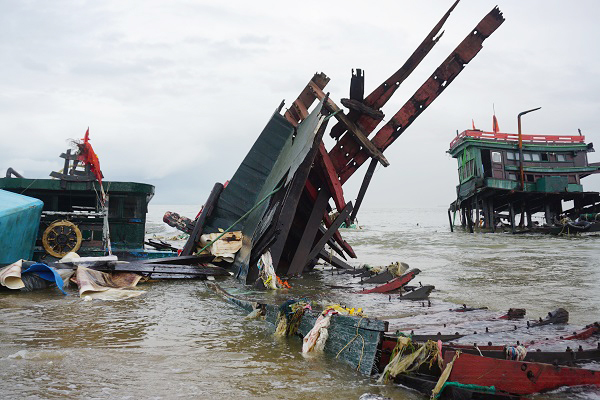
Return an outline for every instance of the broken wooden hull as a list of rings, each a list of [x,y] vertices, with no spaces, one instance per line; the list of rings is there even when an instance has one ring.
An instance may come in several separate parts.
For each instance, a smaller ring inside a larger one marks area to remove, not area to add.
[[[524,361],[557,365],[572,366],[592,361],[600,361],[600,349],[590,349],[592,350],[572,351],[531,351],[526,354]],[[464,348],[460,350],[465,353],[476,355],[480,354],[486,357],[498,359],[504,359],[506,358],[504,349],[498,350],[492,350],[468,348]]]
[[[415,301],[428,299],[430,294],[435,288],[433,285],[425,285],[408,292],[401,294],[397,299],[404,300],[411,300]]]
[[[565,386],[593,385],[600,386],[600,371],[577,368],[556,366],[549,364],[521,361],[502,360],[463,353],[455,360],[449,380],[466,384],[473,384],[485,386],[495,386],[497,389],[520,395],[525,395],[553,390]],[[455,352],[448,350],[444,356],[445,363],[451,361]]]
[[[397,291],[410,282],[421,271],[415,268],[409,271],[400,277],[396,278],[385,284],[376,287],[371,289],[365,290],[358,292],[359,294],[378,293],[391,293]]]
[[[376,365],[377,358],[380,351],[384,333],[388,326],[387,322],[374,319],[336,314],[332,318],[328,329],[329,335],[324,350],[325,354],[339,359],[364,375],[371,375]],[[258,308],[263,309],[268,322],[275,326],[279,312],[279,305],[268,304],[244,299],[231,295],[216,284],[208,282],[208,286],[217,293],[231,303],[235,304],[249,313]],[[307,310],[302,318],[297,335],[303,337],[312,329],[320,313]]]

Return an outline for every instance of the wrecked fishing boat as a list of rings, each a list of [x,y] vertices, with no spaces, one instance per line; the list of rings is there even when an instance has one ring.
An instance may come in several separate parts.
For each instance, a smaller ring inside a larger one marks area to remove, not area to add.
[[[102,256],[109,253],[109,248],[122,259],[152,258],[176,255],[173,251],[149,251],[144,249],[144,243],[147,206],[154,194],[154,187],[148,183],[104,181],[98,159],[89,141],[89,128],[83,140],[75,143],[76,150],[69,149],[59,156],[64,160],[64,165],[60,172],[50,172],[51,179],[28,179],[9,167],[5,178],[0,178],[0,189],[11,192],[23,194],[42,201],[44,206],[37,222],[38,230],[33,256],[28,258],[38,261],[53,261],[61,258],[71,252],[76,252],[83,256]],[[22,257],[6,261],[13,262]]]
[[[519,134],[501,133],[495,115],[493,119],[494,132],[488,132],[475,129],[463,131],[452,140],[448,153],[458,161],[459,184],[457,188],[457,198],[450,206],[448,213],[452,230],[455,217],[459,212],[461,226],[469,231],[480,230],[494,231],[507,229],[513,233],[524,232],[539,232],[559,234],[600,231],[600,193],[584,191],[581,181],[585,176],[600,173],[600,163],[589,163],[587,154],[594,151],[592,143],[587,143],[580,130],[578,135],[533,135],[521,133],[521,116],[529,111],[519,114]],[[537,213],[543,213],[545,223],[541,225],[531,217]],[[573,208],[566,210],[562,208],[565,201],[573,201]],[[515,221],[520,214],[520,222]]]
[[[482,48],[482,43],[505,21],[498,7],[490,11],[399,110],[385,121],[381,109],[440,39],[442,27],[456,6],[456,1],[403,65],[365,97],[365,74],[359,69],[353,71],[350,84],[350,98],[340,100],[346,111],[336,104],[325,90],[330,78],[323,73],[315,74],[287,110],[281,103],[227,185],[216,183],[193,224],[171,213],[164,218],[184,230],[193,229],[181,255],[187,256],[198,252],[220,239],[219,235],[234,231],[241,232],[242,246],[229,267],[238,279],[245,284],[254,284],[261,274],[258,260],[269,251],[276,277],[293,277],[313,269],[318,260],[323,260],[337,268],[348,269],[347,258],[357,258],[354,250],[342,237],[339,230],[342,225],[349,226],[354,222],[377,165],[389,166],[389,162],[383,153],[423,112],[449,85]],[[365,162],[370,161],[354,204],[348,201],[343,186]],[[329,123],[335,119],[336,123],[328,132],[337,143],[328,150],[323,140]],[[199,240],[203,234],[217,234],[213,242],[202,245]],[[334,208],[340,213],[333,219],[329,216]]]
[[[257,300],[247,300],[231,295],[215,283],[207,282],[210,288],[229,302],[240,307],[249,313],[254,313],[253,317],[264,317],[266,321],[275,326],[282,336],[301,336],[306,344],[312,335],[321,338],[324,353],[339,359],[361,373],[367,375],[375,373],[384,333],[388,328],[388,322],[348,313],[340,306],[328,307],[321,311],[313,311],[306,299],[293,300],[287,301],[280,305],[267,304]],[[317,321],[322,321],[321,315],[329,319],[325,324],[317,325]],[[309,353],[312,349],[303,348],[303,352]],[[315,326],[320,329],[312,331]]]

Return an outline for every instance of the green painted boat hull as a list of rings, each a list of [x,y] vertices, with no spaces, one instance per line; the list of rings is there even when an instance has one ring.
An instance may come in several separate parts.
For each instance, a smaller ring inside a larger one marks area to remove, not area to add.
[[[375,319],[343,315],[333,315],[328,331],[329,335],[324,348],[324,353],[340,360],[364,375],[371,375],[377,372],[377,364],[381,351],[384,333],[388,328],[388,322]],[[266,320],[275,327],[279,310],[279,305],[265,304],[259,301],[246,300],[233,296],[222,289],[219,285],[207,282],[208,286],[231,303],[235,304],[249,313],[259,306],[266,310]],[[306,311],[299,326],[297,336],[304,337],[312,329],[320,313],[312,311]]]

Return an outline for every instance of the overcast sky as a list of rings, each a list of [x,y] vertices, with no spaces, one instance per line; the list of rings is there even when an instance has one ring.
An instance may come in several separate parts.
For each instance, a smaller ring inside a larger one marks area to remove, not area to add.
[[[326,90],[335,101],[347,96],[352,68],[365,69],[367,94],[399,68],[454,1],[305,1],[297,4],[278,1],[78,1],[0,1],[0,174],[11,166],[28,178],[46,178],[51,171],[63,168],[58,154],[66,150],[68,139],[81,139],[88,128],[106,180],[147,182],[157,186],[153,204],[203,204],[214,182],[229,179],[281,100],[290,105],[315,72],[324,72],[332,79]],[[383,109],[391,117],[474,27],[497,3],[507,20],[484,44],[484,48],[449,87],[385,153],[391,165],[377,170],[365,200],[364,207],[402,207],[445,206],[455,199],[456,162],[445,153],[457,130],[469,129],[473,118],[478,129],[491,130],[493,104],[502,132],[517,132],[516,116],[520,111],[541,106],[541,110],[523,117],[523,133],[576,135],[578,127],[598,147],[599,153],[589,153],[590,162],[600,162],[600,54],[597,20],[600,10],[599,1],[576,1],[462,0],[446,23],[441,41]],[[354,199],[367,164],[344,186],[347,200]],[[600,191],[600,175],[585,178],[584,189]]]

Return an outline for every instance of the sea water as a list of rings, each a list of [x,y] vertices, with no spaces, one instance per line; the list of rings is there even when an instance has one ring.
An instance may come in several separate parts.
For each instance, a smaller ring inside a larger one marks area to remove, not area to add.
[[[82,301],[73,288],[66,297],[52,289],[30,293],[0,293],[0,398],[138,399],[205,398],[357,399],[367,393],[398,399],[420,399],[421,395],[399,386],[381,385],[328,357],[303,358],[299,338],[283,340],[274,337],[270,326],[264,322],[243,320],[244,313],[219,298],[197,280],[148,282],[141,287],[148,292],[141,297],[120,301]],[[392,330],[432,333],[443,330],[444,323],[452,330],[499,329],[497,323],[488,321],[490,316],[499,315],[511,308],[527,308],[527,318],[535,319],[558,307],[568,309],[572,326],[578,327],[600,320],[600,236],[575,236],[567,237],[478,233],[470,234],[458,229],[451,234],[445,207],[425,209],[363,209],[359,215],[360,230],[343,230],[342,235],[354,248],[359,259],[347,261],[352,265],[385,265],[399,260],[421,270],[414,282],[435,285],[430,307],[423,302],[408,302],[380,294],[362,295],[352,293],[363,287],[359,279],[319,266],[315,272],[290,281],[292,289],[282,296],[306,295],[323,303],[336,302],[352,307],[362,307],[368,315],[389,319]],[[199,206],[150,206],[147,236],[171,240],[180,247],[183,242],[176,230],[161,223],[166,209],[194,218]],[[535,398],[600,398],[598,389],[556,391]],[[463,305],[471,307],[489,307],[488,311],[449,317],[446,309]],[[480,336],[479,341],[514,339],[525,332]],[[243,295],[250,291],[232,280],[221,283],[231,291]],[[539,331],[540,338],[560,332],[557,327],[547,327]]]

